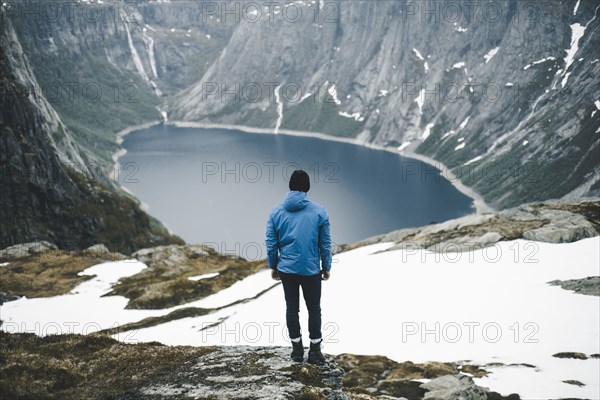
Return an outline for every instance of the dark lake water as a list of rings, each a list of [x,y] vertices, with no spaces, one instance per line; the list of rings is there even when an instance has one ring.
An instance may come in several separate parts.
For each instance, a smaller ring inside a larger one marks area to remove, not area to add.
[[[335,243],[348,243],[401,228],[419,226],[463,216],[474,211],[472,200],[457,190],[432,166],[389,152],[346,143],[296,136],[249,133],[223,129],[177,128],[166,124],[127,134],[122,145],[128,152],[119,159],[121,183],[149,207],[149,212],[189,243],[207,243],[226,253],[236,253],[249,259],[264,258],[264,238],[266,220],[272,207],[281,202],[288,189],[288,179],[294,169],[303,168],[311,176],[311,188],[308,194],[309,199],[326,207],[330,216],[332,239]]]

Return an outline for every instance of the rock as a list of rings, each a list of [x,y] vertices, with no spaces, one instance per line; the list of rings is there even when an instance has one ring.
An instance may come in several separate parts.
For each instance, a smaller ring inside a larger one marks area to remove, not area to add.
[[[600,199],[592,199],[578,202],[560,201],[544,203],[530,203],[497,212],[470,215],[440,223],[417,228],[407,228],[371,237],[356,243],[339,246],[339,251],[345,251],[375,243],[392,242],[397,243],[383,251],[426,249],[431,251],[446,252],[467,251],[492,245],[501,240],[523,239],[554,243],[571,242],[599,235],[596,229],[600,223],[595,216],[595,212],[600,211]]]
[[[588,295],[600,296],[600,276],[593,276],[579,279],[575,279],[563,281],[559,280],[554,280],[547,283],[554,286],[560,286],[566,290],[572,290],[577,293]]]
[[[22,297],[17,295],[11,294],[9,294],[5,292],[0,292],[0,305],[10,301],[18,300],[18,299]]]
[[[586,360],[587,356],[583,353],[577,352],[561,352],[554,354],[553,357],[560,358],[569,358],[573,359]]]
[[[427,250],[442,252],[453,252],[468,251],[489,246],[501,240],[503,236],[496,232],[488,232],[480,236],[464,236],[437,243],[427,248]]]
[[[57,246],[53,243],[46,241],[40,241],[38,242],[32,242],[19,244],[8,247],[0,251],[0,258],[7,259],[14,259],[26,257],[37,254],[52,250],[56,250]]]
[[[422,399],[427,390],[421,388],[421,382],[404,379],[384,379],[377,383],[377,394],[380,395],[384,394],[398,397],[400,396],[410,400],[417,400]]]
[[[503,396],[496,392],[490,392],[488,393],[487,394],[487,400],[521,400],[520,396],[518,394],[514,394],[514,393],[507,396]]]
[[[463,365],[461,365],[460,370],[462,373],[466,373],[471,375],[475,377],[482,377],[486,376],[490,373],[476,365],[466,364]]]
[[[585,386],[585,384],[577,380],[563,380],[563,382],[569,384],[581,387]]]
[[[295,398],[341,400],[350,400],[350,396],[340,390],[343,372],[331,358],[322,366],[317,367],[309,364],[291,362],[288,347],[231,346],[218,348],[218,350],[199,357],[193,364],[173,371],[166,376],[136,391],[129,399],[158,399],[186,397],[233,399],[246,398],[251,393],[253,399],[286,399]]]
[[[421,385],[421,388],[428,390],[423,399],[438,400],[487,400],[487,389],[476,385],[471,378],[465,375],[447,375],[432,380]]]
[[[549,210],[541,214],[544,218],[548,218],[551,222],[539,228],[523,232],[523,238],[530,240],[553,243],[560,243],[573,242],[585,238],[593,237],[598,235],[592,224],[583,216],[566,211],[554,210]]]
[[[84,250],[84,252],[87,252],[95,254],[108,254],[109,252],[108,248],[103,244],[97,244],[89,247]]]

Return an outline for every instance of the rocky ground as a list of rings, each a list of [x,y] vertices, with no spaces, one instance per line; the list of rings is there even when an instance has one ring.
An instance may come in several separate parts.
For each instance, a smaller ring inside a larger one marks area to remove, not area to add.
[[[0,269],[0,304],[6,301],[14,300],[24,295],[29,298],[54,296],[67,293],[80,283],[91,278],[91,276],[79,276],[78,273],[89,267],[103,262],[120,260],[126,258],[122,254],[109,252],[104,245],[92,246],[83,250],[69,251],[59,250],[55,244],[48,242],[35,242],[8,247],[0,252],[0,264],[4,264]]]
[[[560,280],[555,280],[548,282],[551,285],[555,285],[560,286],[564,289],[573,291],[577,293],[589,295],[600,296],[600,279],[599,275],[594,277],[589,277],[581,279],[574,279],[562,281]]]
[[[215,310],[187,307],[160,317],[146,319],[105,332],[86,336],[62,335],[42,338],[31,334],[8,334],[0,331],[0,392],[4,399],[164,399],[168,398],[327,399],[519,399],[518,395],[503,397],[475,384],[471,378],[487,375],[486,365],[474,365],[466,361],[451,363],[430,362],[421,364],[393,361],[383,356],[329,355],[327,364],[321,367],[290,362],[288,347],[205,347],[165,346],[158,343],[128,344],[113,340],[107,334],[155,325],[170,320],[199,315]],[[440,251],[457,251],[492,245],[500,240],[525,239],[559,243],[598,235],[600,231],[600,199],[566,203],[552,202],[525,205],[495,213],[479,214],[424,227],[404,229],[338,248],[337,252],[372,243],[394,241],[397,247],[411,246]],[[264,261],[252,262],[236,257],[219,254],[209,248],[198,245],[168,245],[139,250],[131,255],[149,266],[140,273],[121,280],[110,293],[129,297],[129,308],[164,308],[193,301],[217,292],[265,267]],[[124,255],[110,252],[101,244],[79,251],[67,252],[46,241],[9,247],[0,252],[0,301],[9,301],[24,295],[28,297],[45,297],[66,293],[87,278],[77,273],[100,262],[122,259]],[[600,278],[596,276],[576,280],[548,282],[585,295],[599,295]],[[554,357],[579,359],[598,358],[597,354],[562,352]],[[187,278],[208,273],[219,273],[214,278],[192,281]],[[582,382],[567,381],[576,386]]]
[[[135,251],[129,258],[137,258],[149,267],[138,274],[121,280],[108,295],[123,295],[129,299],[128,308],[147,309],[161,309],[197,300],[217,292],[250,275],[267,266],[264,261],[247,261],[242,258],[218,253],[209,247],[200,245],[166,245]],[[125,259],[125,255],[108,251],[104,245],[96,245],[81,251],[71,251],[59,250],[55,244],[48,242],[34,242],[12,246],[0,251],[0,263],[6,263],[0,270],[0,302],[17,299],[22,296],[32,297],[47,297],[68,293],[76,285],[92,277],[77,274],[89,267],[103,262]],[[209,273],[219,273],[214,278],[192,281],[187,278]]]
[[[600,235],[600,198],[591,198],[573,202],[553,201],[526,204],[496,212],[474,214],[440,223],[414,228],[407,228],[376,236],[352,244],[338,246],[337,252],[344,251],[371,244],[383,242],[395,242],[396,246],[390,247],[386,251],[395,250],[399,248],[423,248],[433,251],[465,251],[493,245],[500,241],[520,239],[553,243],[573,242],[585,238]]]
[[[474,384],[468,371],[481,375],[487,373],[475,366],[440,363],[414,364],[410,362],[399,363],[382,356],[360,356],[345,354],[327,357],[327,362],[321,366],[292,362],[289,357],[290,347],[251,347],[247,346],[209,347],[165,346],[157,343],[125,344],[103,335],[58,335],[41,338],[31,334],[9,334],[0,332],[0,390],[4,398],[19,399],[163,399],[189,398],[204,399],[365,399],[471,399],[475,400],[496,399],[520,399],[516,394],[504,397]]]
[[[165,308],[194,301],[215,293],[254,273],[267,266],[265,260],[255,261],[248,261],[240,257],[219,253],[208,246],[198,245],[169,245],[139,250],[131,255],[149,267],[140,273],[121,280],[108,295],[120,295],[130,298],[127,308],[150,309]],[[209,273],[218,273],[218,275],[208,279],[193,281],[188,278]]]

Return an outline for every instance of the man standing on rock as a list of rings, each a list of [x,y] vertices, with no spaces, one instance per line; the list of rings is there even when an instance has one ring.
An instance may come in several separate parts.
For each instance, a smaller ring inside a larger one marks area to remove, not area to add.
[[[307,362],[320,365],[325,359],[321,351],[322,336],[321,331],[321,280],[328,280],[330,276],[331,262],[331,246],[329,217],[324,207],[310,201],[306,196],[311,186],[308,174],[302,170],[295,170],[290,178],[289,190],[282,203],[273,208],[268,218],[266,234],[267,261],[273,280],[281,280],[286,302],[286,322],[293,349],[291,355],[293,361],[302,362],[304,354],[299,319],[299,288],[301,287],[309,316],[308,320],[310,344]]]

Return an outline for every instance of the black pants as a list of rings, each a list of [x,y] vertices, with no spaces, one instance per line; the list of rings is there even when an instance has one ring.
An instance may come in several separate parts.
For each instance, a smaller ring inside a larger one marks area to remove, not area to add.
[[[288,273],[279,272],[285,296],[286,304],[286,321],[290,338],[296,338],[301,336],[300,330],[299,311],[299,288],[302,287],[302,291],[309,315],[308,323],[309,327],[309,339],[317,339],[321,338],[321,310],[320,306],[321,290],[321,274],[311,275],[288,274]]]

